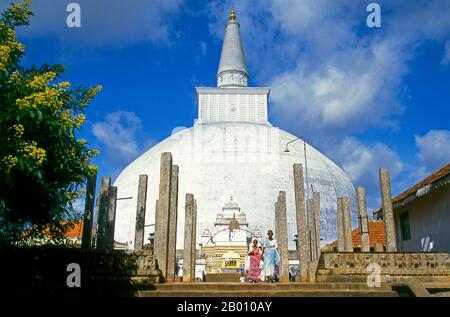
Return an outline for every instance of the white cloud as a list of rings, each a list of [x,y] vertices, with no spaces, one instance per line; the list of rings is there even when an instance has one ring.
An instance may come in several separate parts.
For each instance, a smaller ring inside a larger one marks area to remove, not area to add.
[[[136,139],[136,134],[141,128],[141,119],[132,112],[118,111],[106,115],[105,120],[92,125],[92,133],[105,147],[108,158],[115,163],[125,163],[129,162],[138,156],[141,152],[138,147],[138,143]]]
[[[425,135],[421,136],[416,135],[415,138],[416,145],[418,149],[417,157],[421,168],[428,174],[433,172],[444,165],[450,162],[450,130],[429,130]]]
[[[80,0],[74,1],[81,6],[81,28],[67,28],[66,21],[68,14],[66,7],[71,1],[47,0],[32,1],[32,10],[34,14],[31,21],[33,27],[22,29],[22,35],[38,36],[56,34],[61,41],[70,42],[74,41],[88,43],[92,45],[103,45],[107,46],[138,41],[166,41],[170,34],[172,17],[176,15],[180,10],[184,0],[135,0],[131,1],[115,0]],[[0,3],[0,10],[5,8],[9,3]]]
[[[397,56],[393,56],[392,52],[396,50],[390,43],[381,42],[371,47],[356,47],[335,54],[333,58],[314,71],[309,71],[301,64],[295,69],[283,73],[272,80],[272,101],[274,105],[274,113],[278,120],[282,121],[295,128],[302,128],[302,133],[310,134],[344,134],[364,129],[370,126],[395,126],[392,115],[400,113],[402,108],[392,96],[399,83],[399,76],[403,73],[402,66],[397,64]]]
[[[395,180],[401,173],[403,169],[403,164],[395,151],[384,144],[379,142],[369,145],[364,144],[355,138],[351,137],[346,137],[343,142],[330,150],[333,158],[343,169],[350,178],[355,186],[362,186],[366,188],[368,206],[372,208],[376,207],[378,203],[379,191],[379,177],[378,172],[380,168],[388,168],[391,176],[391,180]]]

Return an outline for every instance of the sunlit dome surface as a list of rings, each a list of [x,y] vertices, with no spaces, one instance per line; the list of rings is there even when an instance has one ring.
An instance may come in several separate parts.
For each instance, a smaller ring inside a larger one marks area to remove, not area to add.
[[[290,248],[296,248],[292,241],[296,233],[293,174],[293,163],[304,163],[304,146],[301,140],[289,144],[289,153],[284,152],[287,143],[297,137],[272,126],[244,123],[216,123],[195,126],[172,135],[142,155],[121,172],[114,184],[118,189],[118,197],[134,197],[129,200],[121,200],[117,201],[116,240],[122,242],[134,240],[138,178],[140,174],[149,174],[146,224],[154,224],[155,202],[158,197],[160,160],[161,152],[172,152],[174,164],[179,165],[179,214],[178,237],[183,237],[184,213],[184,198],[186,193],[193,193],[198,203],[198,238],[206,227],[212,231],[216,215],[232,194],[246,213],[250,231],[257,229],[264,234],[269,229],[274,229],[274,204],[280,191],[287,191],[288,229]],[[336,239],[336,197],[349,196],[352,203],[352,219],[356,220],[355,207],[355,191],[351,181],[338,166],[310,145],[306,145],[308,176],[308,187],[321,193],[321,231],[322,243]],[[177,247],[182,249],[183,239],[178,238]],[[154,227],[147,227],[149,233]]]

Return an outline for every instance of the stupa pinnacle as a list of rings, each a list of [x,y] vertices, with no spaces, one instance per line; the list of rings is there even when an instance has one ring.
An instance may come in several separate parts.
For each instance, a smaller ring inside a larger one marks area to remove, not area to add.
[[[229,20],[226,25],[226,29],[217,76],[217,87],[247,87],[249,76],[246,66],[246,62],[240,32],[240,25],[236,20],[236,15],[234,10],[231,10]]]

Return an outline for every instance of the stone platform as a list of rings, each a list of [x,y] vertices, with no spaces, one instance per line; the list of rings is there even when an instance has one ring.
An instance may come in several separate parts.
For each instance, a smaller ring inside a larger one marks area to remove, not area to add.
[[[392,282],[403,281],[406,279],[425,282],[450,282],[450,255],[446,253],[416,252],[406,253],[393,252],[376,253],[336,252],[322,253],[316,275],[316,281],[321,282],[361,282],[366,280],[369,274],[375,273],[375,270],[379,270],[382,282]]]

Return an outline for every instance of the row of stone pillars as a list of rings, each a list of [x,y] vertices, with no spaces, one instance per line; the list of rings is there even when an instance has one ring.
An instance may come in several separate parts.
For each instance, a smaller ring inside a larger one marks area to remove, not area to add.
[[[299,260],[300,271],[299,282],[314,281],[315,271],[320,255],[320,193],[314,191],[313,198],[307,199],[305,206],[305,193],[303,173],[303,166],[300,164],[294,164],[293,168],[294,178],[294,186],[298,244],[297,245]],[[275,228],[277,235],[278,247],[280,255],[280,282],[289,282],[288,243],[287,221],[286,206],[286,192],[281,191],[275,204]]]
[[[114,248],[114,233],[116,213],[117,193],[117,186],[111,186],[111,181],[110,177],[103,177],[100,191],[100,195],[97,201],[97,209],[94,215],[95,199],[95,193],[97,173],[87,180],[86,192],[85,209],[83,225],[82,248],[90,248],[95,246],[97,249],[104,250],[109,250]],[[93,229],[97,226],[96,230]]]
[[[155,208],[155,218],[154,255],[164,280],[170,282],[175,281],[177,231],[178,215],[178,201],[179,167],[172,164],[172,153],[162,153],[161,159],[159,193]],[[124,199],[130,199],[133,197],[123,198],[117,198],[117,187],[111,185],[111,177],[103,177],[97,205],[96,219],[94,219],[95,193],[97,174],[87,180],[84,222],[83,228],[82,247],[87,248],[95,247],[101,250],[114,250],[114,234],[117,200]],[[183,282],[195,281],[196,232],[197,214],[197,204],[193,194],[186,194],[184,252],[184,273]],[[147,199],[148,175],[139,175],[134,246],[134,250],[142,250],[145,239],[144,235]]]
[[[380,187],[384,225],[385,230],[386,250],[388,252],[396,252],[397,250],[395,228],[393,213],[393,208],[391,194],[390,178],[389,171],[383,168],[379,170]],[[349,197],[339,197],[337,200],[337,208],[338,246],[338,252],[353,252],[352,230],[351,225]],[[361,239],[361,252],[370,252],[370,243],[365,189],[362,187],[357,187],[356,193],[359,224],[359,228]]]
[[[111,178],[107,176],[102,177],[99,197],[95,200],[97,173],[87,180],[84,218],[83,223],[82,248],[86,249],[93,248],[106,251],[114,249],[115,239],[114,241],[117,200],[130,199],[133,197],[122,198],[118,198],[118,188],[115,186],[111,186]],[[147,179],[147,175],[140,175],[139,180],[135,243],[135,249],[142,249],[144,241],[144,228],[145,210]]]
[[[351,225],[350,206],[349,197],[339,197],[337,200],[337,216],[338,238],[338,252],[353,252],[352,230]],[[370,252],[370,244],[368,222],[368,217],[366,203],[366,198],[365,189],[362,187],[357,187],[356,191],[357,197],[357,204],[360,234],[361,238],[361,252]]]
[[[178,195],[179,173],[179,167],[172,164],[172,157],[171,153],[162,153],[161,157],[160,180],[158,201],[156,201],[155,222],[154,255],[165,281],[172,282],[176,282],[176,253],[177,235],[178,213]],[[183,282],[195,282],[196,235],[197,213],[197,202],[193,194],[187,193],[185,200],[185,222],[184,241],[183,264]]]
[[[179,169],[177,165],[172,165],[172,153],[162,153],[161,158],[159,195],[156,202],[155,221],[154,255],[162,274],[166,281],[171,282],[175,281],[178,201],[178,179]],[[303,168],[302,164],[294,164],[293,169],[298,246],[298,253],[300,268],[300,281],[314,281],[315,274],[320,256],[320,194],[314,191],[312,200],[308,198],[305,205],[304,189]],[[111,186],[109,177],[103,177],[96,213],[97,218],[94,222],[95,188],[97,175],[88,180],[83,232],[82,247],[88,248],[92,247],[94,223],[98,223],[96,238],[96,248],[103,250],[112,250],[114,246],[114,233],[117,197],[117,187]],[[193,194],[186,194],[185,206],[184,259],[183,282],[195,281],[197,204]],[[275,204],[275,226],[277,234],[280,253],[280,281],[285,283],[289,280],[287,219],[286,204],[286,192],[281,191]],[[388,253],[397,251],[394,225],[389,173],[387,169],[379,170],[386,243]],[[339,197],[337,201],[338,237],[338,252],[353,252],[353,246],[351,232],[350,206],[348,197]],[[148,179],[148,175],[139,175],[134,250],[142,250],[144,243],[144,235]],[[364,188],[357,187],[357,202],[362,252],[370,252],[370,247],[366,202]]]
[[[293,168],[297,234],[297,246],[300,270],[299,271],[299,282],[314,282],[319,259],[321,254],[320,243],[320,193],[314,191],[312,199],[307,197],[305,205],[305,191],[302,164],[294,164]],[[288,282],[288,243],[286,207],[286,192],[281,191],[275,206],[275,224],[280,254],[280,282]],[[389,173],[387,169],[379,169],[383,216],[385,224],[385,232],[387,252],[397,252],[394,225]],[[338,252],[353,252],[353,247],[349,197],[337,197]],[[370,252],[370,247],[365,189],[359,186],[356,192],[360,235],[361,233],[361,252]]]
[[[303,173],[303,168],[302,164],[294,164],[293,168],[294,180],[294,187],[297,229],[297,245],[300,271],[299,282],[314,281],[315,271],[320,255],[320,193],[316,192],[313,192],[313,198],[307,198],[305,205],[305,193]]]

